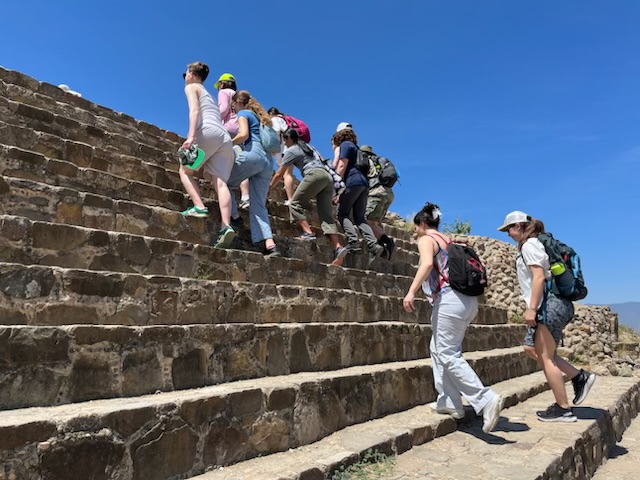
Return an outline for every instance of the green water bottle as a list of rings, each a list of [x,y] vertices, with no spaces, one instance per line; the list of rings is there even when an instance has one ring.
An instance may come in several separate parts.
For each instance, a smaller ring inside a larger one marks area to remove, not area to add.
[[[573,274],[571,270],[567,270],[566,265],[562,262],[558,262],[551,265],[550,269],[555,281],[556,286],[561,294],[571,294],[574,288],[575,284],[575,280]]]

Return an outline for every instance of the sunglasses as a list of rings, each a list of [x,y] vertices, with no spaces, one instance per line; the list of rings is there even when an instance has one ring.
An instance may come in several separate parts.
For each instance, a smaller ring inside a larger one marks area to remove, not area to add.
[[[186,78],[187,73],[182,73],[182,74],[183,79],[187,79]]]

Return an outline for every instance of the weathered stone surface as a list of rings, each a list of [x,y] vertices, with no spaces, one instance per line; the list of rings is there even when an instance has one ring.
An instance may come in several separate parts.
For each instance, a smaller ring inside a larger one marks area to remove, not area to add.
[[[94,354],[84,353],[75,360],[73,366],[70,379],[70,389],[69,396],[72,401],[81,401],[113,395],[112,384],[112,378],[108,361],[102,356],[98,354]]]
[[[80,435],[55,443],[43,451],[40,462],[43,480],[68,480],[71,471],[76,478],[102,480],[109,480],[118,476],[123,469],[123,464],[125,457],[125,446],[114,438],[109,438],[102,436],[98,437],[80,434]]]
[[[124,354],[122,361],[122,393],[127,396],[131,396],[154,392],[164,388],[161,367],[157,353],[151,349],[146,350],[136,351]]]
[[[192,388],[199,387],[206,384],[207,374],[207,364],[206,353],[201,349],[197,349],[180,356],[172,361],[172,378],[174,389]]]
[[[156,477],[160,471],[163,478],[186,475],[193,467],[197,446],[198,437],[185,425],[166,425],[161,433],[153,431],[148,437],[142,438],[132,452],[134,480],[144,480]]]

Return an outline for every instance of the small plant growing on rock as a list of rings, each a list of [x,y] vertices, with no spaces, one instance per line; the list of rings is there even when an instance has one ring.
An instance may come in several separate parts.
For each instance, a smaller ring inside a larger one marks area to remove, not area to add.
[[[513,313],[509,318],[509,323],[519,324],[523,324],[524,323],[524,319],[523,316],[517,313]]]
[[[360,461],[347,467],[343,465],[335,472],[331,478],[333,480],[372,480],[381,478],[392,473],[395,465],[396,461],[394,456],[388,455],[376,450],[369,449],[365,453]]]
[[[448,224],[444,224],[443,231],[444,233],[452,235],[470,235],[471,231],[471,223],[467,220],[461,220],[458,216],[453,223]]]

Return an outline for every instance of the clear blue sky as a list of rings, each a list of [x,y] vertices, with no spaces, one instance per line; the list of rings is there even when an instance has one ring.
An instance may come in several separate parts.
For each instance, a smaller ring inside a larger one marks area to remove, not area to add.
[[[201,60],[209,63],[212,78],[205,83],[213,91],[213,77],[228,71],[267,108],[273,106],[302,119],[311,127],[313,144],[328,156],[332,132],[340,121],[352,122],[362,144],[372,144],[376,152],[392,158],[403,174],[392,210],[406,217],[429,200],[439,204],[448,223],[459,217],[472,223],[472,234],[508,239],[495,230],[509,210],[520,209],[543,220],[549,230],[580,252],[590,293],[587,303],[611,303],[640,300],[639,212],[640,202],[640,3],[634,0],[607,2],[590,0],[521,2],[508,0],[420,1],[262,1],[226,2],[110,1],[4,2],[0,64],[54,84],[66,83],[91,100],[184,135],[188,125],[181,73],[190,61]]]

